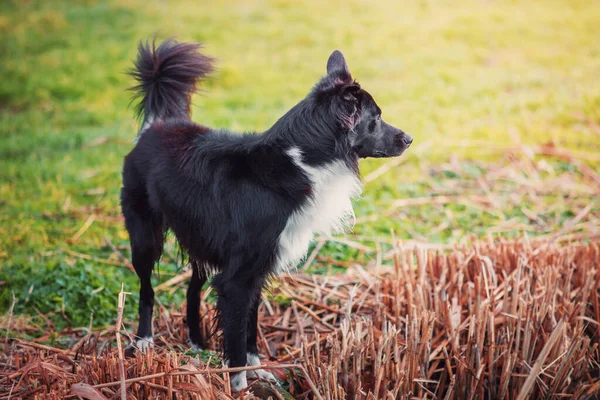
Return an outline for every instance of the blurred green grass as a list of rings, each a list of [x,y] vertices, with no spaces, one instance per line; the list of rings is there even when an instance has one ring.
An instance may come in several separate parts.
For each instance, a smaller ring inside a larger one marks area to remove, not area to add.
[[[116,294],[123,280],[130,291],[137,292],[136,278],[126,269],[72,256],[67,250],[105,259],[113,253],[103,239],[107,237],[118,246],[127,245],[127,236],[119,217],[118,197],[122,158],[131,148],[137,125],[128,106],[131,81],[123,72],[130,67],[139,40],[155,35],[160,39],[173,35],[182,40],[205,41],[207,53],[218,58],[218,71],[194,99],[193,120],[209,126],[258,131],[264,130],[308,92],[324,71],[328,54],[337,47],[344,52],[354,75],[379,103],[387,120],[412,134],[416,140],[404,163],[369,184],[356,209],[358,217],[377,213],[396,198],[424,196],[440,182],[423,175],[428,165],[439,165],[454,156],[479,162],[498,160],[508,147],[518,144],[537,144],[551,141],[578,154],[600,153],[600,4],[594,1],[548,1],[544,2],[492,1],[313,1],[151,1],[79,1],[5,1],[0,3],[0,76],[0,283],[0,308],[7,309],[15,293],[17,313],[49,315],[58,325],[86,325],[93,309],[97,323],[108,323],[114,314]],[[393,228],[401,239],[417,235],[439,243],[460,239],[455,232],[428,233],[445,220],[445,212],[424,206],[396,219],[377,218],[356,227],[359,236],[387,235]],[[465,207],[455,207],[460,236],[474,231],[481,236],[497,218]],[[343,246],[327,245],[323,251],[336,257],[352,256]],[[92,213],[98,217],[76,241],[70,242]],[[365,161],[362,167],[364,175],[382,165],[382,161]],[[164,278],[178,271],[173,262],[161,266]],[[173,293],[167,301],[181,302],[182,293]],[[131,306],[127,317],[136,315]]]

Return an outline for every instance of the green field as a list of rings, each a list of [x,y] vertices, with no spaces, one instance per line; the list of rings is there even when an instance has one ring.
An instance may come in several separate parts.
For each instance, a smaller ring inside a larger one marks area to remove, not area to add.
[[[143,2],[75,1],[15,1],[0,2],[0,76],[0,310],[5,313],[16,298],[12,323],[49,329],[87,326],[93,311],[95,327],[112,323],[122,281],[127,291],[137,293],[137,280],[107,241],[128,257],[128,239],[118,209],[122,158],[131,148],[138,126],[128,105],[132,80],[124,73],[132,64],[138,41],[151,36],[206,42],[206,53],[218,59],[218,70],[194,99],[193,120],[205,125],[240,130],[264,130],[305,95],[324,72],[327,58],[336,47],[343,51],[353,74],[378,102],[387,121],[412,134],[416,142],[397,166],[383,161],[363,161],[363,176],[369,177],[363,197],[355,203],[359,221],[349,243],[327,242],[310,268],[318,273],[343,269],[351,259],[369,266],[392,244],[391,230],[397,239],[442,244],[455,243],[471,236],[553,235],[567,221],[579,223],[570,233],[593,231],[600,212],[593,176],[600,172],[600,3],[593,1],[450,1],[372,2],[356,0],[340,2],[304,1]],[[170,243],[155,281],[166,281],[178,271],[176,250]],[[573,155],[576,161],[541,156],[526,149],[550,142]],[[183,301],[184,289],[158,294],[164,305]],[[136,307],[130,301],[124,318],[135,321]],[[578,161],[592,169],[582,174]],[[591,207],[579,220],[575,217],[587,206]],[[394,201],[413,198],[415,204]],[[428,202],[429,196],[447,196]],[[369,175],[381,167],[385,173]],[[6,315],[0,326],[6,328]]]

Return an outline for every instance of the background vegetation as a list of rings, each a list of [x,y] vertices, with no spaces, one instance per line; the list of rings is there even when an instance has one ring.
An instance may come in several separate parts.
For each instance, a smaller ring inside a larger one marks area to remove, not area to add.
[[[14,315],[25,323],[59,328],[87,326],[93,311],[95,327],[107,324],[115,317],[116,297],[123,281],[127,291],[137,293],[137,280],[118,253],[128,257],[128,238],[121,219],[118,199],[122,158],[131,148],[137,130],[126,89],[133,83],[123,72],[131,66],[138,41],[153,35],[206,42],[206,53],[218,58],[218,70],[194,100],[193,120],[209,126],[262,131],[303,97],[324,71],[328,54],[337,47],[344,52],[354,76],[376,97],[388,121],[414,135],[415,143],[401,161],[364,161],[362,167],[367,189],[355,208],[360,221],[345,241],[327,241],[310,267],[316,273],[346,268],[349,259],[369,265],[392,243],[391,230],[398,239],[445,245],[476,235],[551,235],[568,222],[590,219],[580,230],[591,230],[600,209],[593,187],[600,160],[600,7],[593,1],[518,2],[514,1],[314,1],[135,1],[5,1],[0,3],[0,211],[0,310],[7,311],[15,298]],[[169,245],[155,281],[159,283],[173,277],[179,269],[173,245]],[[181,303],[184,290],[159,294],[163,304]],[[123,318],[134,322],[137,310],[130,302]],[[560,149],[561,157],[541,158],[547,149]],[[552,141],[554,147],[539,147]],[[541,189],[531,195],[530,187]]]

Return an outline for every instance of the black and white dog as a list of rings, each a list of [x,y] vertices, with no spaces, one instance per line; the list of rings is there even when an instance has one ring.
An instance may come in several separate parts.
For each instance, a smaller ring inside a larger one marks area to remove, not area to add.
[[[354,215],[351,200],[362,191],[357,161],[362,157],[398,157],[411,145],[412,137],[382,120],[380,109],[373,99],[352,77],[341,52],[334,50],[327,63],[327,74],[320,79],[308,95],[262,134],[239,134],[198,125],[190,121],[190,102],[198,80],[206,77],[212,70],[212,59],[199,53],[200,44],[178,43],[171,39],[158,46],[140,44],[138,57],[132,74],[139,84],[134,88],[140,99],[138,112],[143,121],[137,144],[124,160],[121,205],[130,238],[133,264],[141,282],[139,310],[140,318],[136,346],[144,351],[153,345],[152,324],[154,293],[151,283],[151,273],[162,252],[165,233],[169,229],[174,233],[181,247],[189,256],[193,273],[187,293],[187,325],[192,346],[203,347],[199,324],[200,292],[209,275],[214,275],[212,285],[218,296],[219,328],[223,331],[224,354],[230,367],[261,365],[257,353],[257,312],[261,290],[267,278],[297,265],[305,255],[315,233],[327,234],[342,231]],[[239,391],[247,386],[246,372],[232,375],[232,387]],[[256,376],[273,379],[272,374],[260,370]]]

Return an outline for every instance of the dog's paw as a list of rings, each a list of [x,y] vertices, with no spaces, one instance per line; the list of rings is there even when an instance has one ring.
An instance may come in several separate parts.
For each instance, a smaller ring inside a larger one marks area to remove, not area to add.
[[[246,370],[235,374],[231,374],[231,389],[234,391],[239,392],[243,390],[248,387],[248,385],[246,375]]]
[[[273,374],[272,373],[262,369],[257,369],[259,370],[252,370],[248,371],[249,378],[250,377],[251,377],[255,379],[262,379],[277,382],[277,380]]]
[[[252,370],[248,371],[248,375],[256,379],[264,379],[277,382],[275,376],[271,373],[267,371],[262,369]],[[260,366],[261,364],[260,360],[257,354],[247,353],[247,359],[248,365],[255,366]]]
[[[187,343],[190,349],[197,352],[201,352],[204,348],[204,344],[202,338],[198,329],[192,330],[192,332],[188,326],[187,328],[187,336],[188,338]]]
[[[135,347],[143,353],[146,354],[148,351],[154,347],[154,344],[153,337],[147,337],[143,338],[139,338],[135,340]]]
[[[189,339],[188,344],[189,347],[192,351],[197,352],[202,352],[204,349],[202,345],[201,344],[197,344],[190,340]]]

